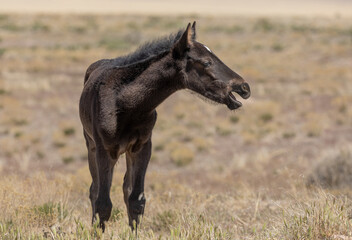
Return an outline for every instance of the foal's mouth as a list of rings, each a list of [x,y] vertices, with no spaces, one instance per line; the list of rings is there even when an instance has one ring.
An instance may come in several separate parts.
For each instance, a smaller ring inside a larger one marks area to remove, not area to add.
[[[232,87],[232,91],[229,92],[228,95],[229,102],[228,102],[227,106],[232,110],[236,109],[242,106],[242,103],[236,99],[235,95],[233,94],[235,93],[239,94],[243,99],[248,99],[250,96],[250,88],[248,84],[247,83],[243,83],[240,85],[235,85]]]
[[[228,104],[228,106],[231,110],[236,109],[242,106],[242,103],[236,99],[236,98],[232,92],[229,92],[229,93],[228,97],[229,95],[230,104]]]

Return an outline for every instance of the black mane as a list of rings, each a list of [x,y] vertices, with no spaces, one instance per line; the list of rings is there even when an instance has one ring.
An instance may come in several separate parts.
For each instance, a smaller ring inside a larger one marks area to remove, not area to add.
[[[120,66],[124,66],[128,65],[145,60],[151,57],[156,56],[164,52],[166,52],[170,51],[172,46],[180,39],[184,30],[180,30],[176,33],[170,34],[170,35],[153,41],[147,42],[142,45],[138,47],[136,51],[125,56],[119,57],[114,59],[114,65]]]

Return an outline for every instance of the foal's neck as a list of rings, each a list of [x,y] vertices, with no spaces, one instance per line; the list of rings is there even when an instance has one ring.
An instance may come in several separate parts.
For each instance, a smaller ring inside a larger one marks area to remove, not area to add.
[[[147,113],[152,111],[169,96],[178,90],[184,88],[180,72],[176,67],[175,62],[171,55],[165,53],[151,58],[134,66],[130,66],[131,73],[139,72],[133,81],[127,84],[122,93],[123,98],[129,109],[142,113],[143,112]]]

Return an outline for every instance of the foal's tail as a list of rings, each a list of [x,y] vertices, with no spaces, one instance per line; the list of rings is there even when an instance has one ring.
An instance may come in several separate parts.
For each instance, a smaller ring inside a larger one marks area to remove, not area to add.
[[[84,79],[84,84],[88,81],[90,74],[99,67],[110,61],[109,59],[102,59],[100,60],[99,60],[91,64],[86,71]]]

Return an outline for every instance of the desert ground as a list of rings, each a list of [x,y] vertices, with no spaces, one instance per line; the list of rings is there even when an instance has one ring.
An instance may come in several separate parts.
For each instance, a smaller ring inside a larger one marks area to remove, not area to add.
[[[232,112],[222,105],[211,105],[188,91],[178,91],[158,107],[158,120],[153,133],[153,151],[147,174],[145,191],[147,203],[143,220],[138,233],[138,239],[352,239],[352,107],[352,18],[339,14],[320,16],[216,16],[186,13],[182,15],[97,14],[27,13],[0,13],[0,239],[137,239],[128,226],[128,217],[123,201],[122,184],[126,160],[121,156],[115,170],[111,196],[114,207],[105,234],[96,225],[90,226],[91,210],[88,192],[91,181],[87,164],[87,154],[78,113],[78,104],[86,68],[97,59],[117,57],[133,51],[143,42],[175,32],[194,20],[198,21],[197,39],[211,48],[217,56],[250,83],[252,91],[251,99],[240,101],[244,104],[240,109]]]

